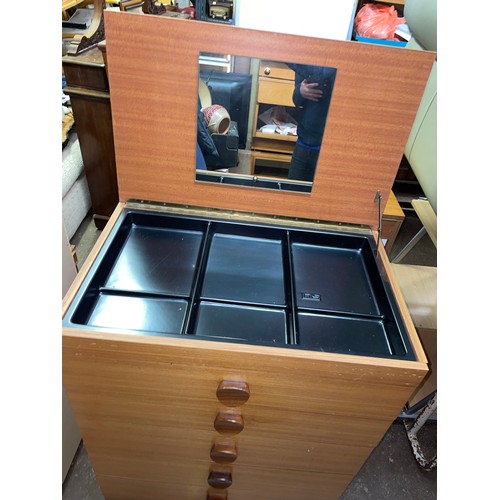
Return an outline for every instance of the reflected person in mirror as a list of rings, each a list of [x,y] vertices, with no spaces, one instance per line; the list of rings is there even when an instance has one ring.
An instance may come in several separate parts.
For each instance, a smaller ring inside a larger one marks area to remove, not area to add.
[[[323,67],[289,63],[288,65],[295,73],[295,86],[292,99],[298,110],[297,142],[293,153],[288,175],[289,179],[308,181],[313,181],[318,159],[336,74],[336,68]]]

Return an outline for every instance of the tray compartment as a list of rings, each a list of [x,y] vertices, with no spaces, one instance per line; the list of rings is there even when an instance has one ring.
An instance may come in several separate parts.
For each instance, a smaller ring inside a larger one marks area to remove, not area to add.
[[[203,232],[184,229],[156,228],[134,225],[130,231],[118,258],[108,278],[104,284],[104,288],[108,289],[167,294],[179,296],[189,296],[190,294],[203,236]]]
[[[293,233],[291,239],[291,251],[296,304],[298,308],[355,314],[380,316],[380,312],[365,261],[367,257],[365,247],[369,244],[361,238],[326,234],[302,233]]]
[[[284,258],[283,254],[286,250],[284,240],[285,232],[267,228],[257,228],[253,226],[222,224],[215,224],[210,244],[208,258],[200,298],[208,300],[218,300],[241,303],[277,306],[286,306],[286,301],[284,266]]]
[[[415,358],[400,313],[374,256],[375,241],[369,236],[344,232],[327,232],[248,223],[130,209],[125,210],[99,253],[62,322],[67,326],[101,328],[124,331],[140,335],[184,335],[208,340],[283,346],[294,349],[317,350],[384,357]]]
[[[393,354],[386,333],[383,321],[356,317],[346,317],[306,312],[298,312],[298,321],[299,336],[298,343],[301,347],[306,349],[353,354],[376,355],[387,356]]]
[[[177,299],[185,299],[179,303],[185,317],[185,305],[191,294],[201,258],[201,249],[208,227],[208,222],[179,216],[160,215],[144,211],[124,211],[120,220],[96,259],[93,270],[79,292],[75,307],[69,311],[71,323],[94,326],[103,322],[110,328],[122,323],[120,316],[113,313],[113,307],[117,304],[129,303],[131,310],[137,310],[138,317],[129,324],[152,325],[153,331],[158,331],[160,323],[174,328],[173,333],[177,333],[178,327]],[[140,317],[145,309],[153,316],[148,320]],[[104,304],[111,309],[108,317],[104,315]],[[157,303],[153,300],[155,295],[160,299]],[[125,301],[125,295],[134,300]],[[160,309],[164,317],[160,322]],[[128,313],[124,307],[122,316]],[[117,323],[109,324],[112,319]],[[177,304],[173,308],[168,304]]]
[[[193,332],[195,335],[231,339],[243,340],[253,343],[261,343],[283,345],[287,343],[287,324],[286,311],[282,309],[276,309],[220,303],[209,302],[203,301],[198,305],[195,324]]]
[[[101,293],[91,313],[87,324],[91,326],[131,330],[136,334],[140,331],[158,333],[181,333],[182,326],[185,318],[188,302],[181,299],[171,299],[160,297],[152,297],[121,295],[116,295]]]

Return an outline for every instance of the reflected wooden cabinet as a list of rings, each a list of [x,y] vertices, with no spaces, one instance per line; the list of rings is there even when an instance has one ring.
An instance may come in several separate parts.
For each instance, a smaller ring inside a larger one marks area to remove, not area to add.
[[[274,169],[288,169],[292,153],[297,139],[296,135],[282,135],[278,133],[265,133],[260,131],[261,127],[265,124],[260,117],[279,106],[283,106],[285,111],[293,115],[295,106],[292,99],[294,84],[294,72],[284,63],[262,60],[259,66],[257,101],[253,127],[251,173],[256,174],[256,169],[259,165]]]

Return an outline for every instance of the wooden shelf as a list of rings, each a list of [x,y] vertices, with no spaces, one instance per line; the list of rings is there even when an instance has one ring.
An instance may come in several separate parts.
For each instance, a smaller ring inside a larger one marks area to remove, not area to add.
[[[85,0],[62,0],[62,11],[64,11],[70,8],[82,3]]]
[[[411,204],[420,220],[425,228],[435,246],[437,247],[437,218],[436,214],[427,200],[419,200],[412,200]]]
[[[274,134],[264,133],[256,131],[254,135],[255,138],[261,138],[267,140],[269,139],[295,143],[297,140],[297,136],[295,135],[284,135],[276,133]]]
[[[270,134],[260,134],[266,136],[263,138],[254,136],[252,144],[252,151],[261,151],[278,153],[291,155],[293,152],[295,143],[292,141],[285,141],[274,137],[274,133],[270,138]]]

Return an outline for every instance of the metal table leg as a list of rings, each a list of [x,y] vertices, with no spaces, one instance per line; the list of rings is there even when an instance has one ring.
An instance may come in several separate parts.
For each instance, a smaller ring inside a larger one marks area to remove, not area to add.
[[[398,263],[405,257],[427,232],[424,226],[417,233],[403,248],[395,257],[391,262],[394,263]]]
[[[433,413],[435,413],[437,409],[437,391],[423,408],[418,417],[412,422],[405,420],[403,422],[416,460],[423,469],[427,471],[433,471],[437,466],[437,454],[430,460],[426,459],[421,449],[417,434],[422,427]]]

